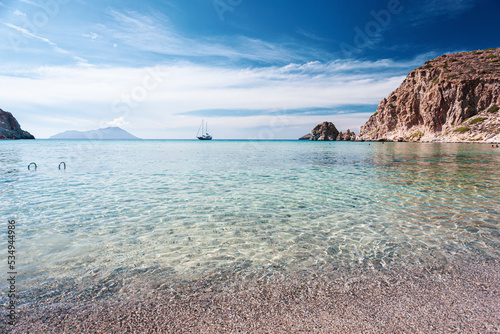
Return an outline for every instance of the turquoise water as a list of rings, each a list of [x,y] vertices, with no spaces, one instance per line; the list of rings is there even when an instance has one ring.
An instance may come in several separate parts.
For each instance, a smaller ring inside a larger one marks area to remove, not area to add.
[[[276,141],[98,141],[37,141],[0,141],[1,231],[0,249],[7,250],[7,220],[16,219],[19,284],[21,290],[40,289],[48,282],[70,282],[83,289],[99,281],[111,285],[121,281],[116,293],[124,293],[127,280],[155,281],[159,284],[172,278],[199,279],[225,270],[257,273],[273,271],[292,272],[313,272],[364,267],[380,271],[384,268],[500,259],[500,150],[477,144],[366,143]],[[37,171],[28,171],[29,162],[37,162]],[[61,161],[67,162],[67,170],[57,169]],[[2,271],[7,273],[6,262],[2,261]]]

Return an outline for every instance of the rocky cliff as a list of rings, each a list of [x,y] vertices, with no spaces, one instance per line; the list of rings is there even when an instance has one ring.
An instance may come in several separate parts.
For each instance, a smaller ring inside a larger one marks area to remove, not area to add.
[[[333,123],[326,121],[320,124],[319,124],[308,134],[298,139],[300,140],[323,141],[348,141],[355,140],[356,137],[355,134],[348,129],[345,133],[339,132]]]
[[[426,62],[425,65],[410,72],[401,85],[378,105],[377,110],[360,130],[357,140],[423,141],[471,141],[500,142],[500,48],[444,55]]]
[[[19,124],[12,114],[9,112],[4,111],[0,109],[0,139],[35,139],[33,135],[26,131],[22,130]]]

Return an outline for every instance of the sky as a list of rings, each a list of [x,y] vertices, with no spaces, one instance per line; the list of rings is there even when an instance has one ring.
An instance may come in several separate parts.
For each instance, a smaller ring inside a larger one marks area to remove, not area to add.
[[[118,126],[143,139],[194,139],[203,118],[208,122],[209,131],[215,139],[296,139],[310,132],[315,125],[324,121],[332,121],[340,131],[353,130],[357,133],[384,97],[397,88],[411,70],[440,55],[500,46],[499,26],[500,0],[369,0],[347,1],[325,0],[167,0],[160,1],[65,0],[0,0],[0,108],[13,113],[23,128],[38,138],[46,138],[67,130],[85,131],[110,126]]]

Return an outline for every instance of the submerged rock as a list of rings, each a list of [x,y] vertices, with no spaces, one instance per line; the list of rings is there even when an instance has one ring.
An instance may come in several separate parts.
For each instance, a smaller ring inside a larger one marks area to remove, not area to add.
[[[4,111],[0,108],[0,139],[35,139],[33,135],[26,131],[22,130],[18,122],[13,115],[9,112]]]

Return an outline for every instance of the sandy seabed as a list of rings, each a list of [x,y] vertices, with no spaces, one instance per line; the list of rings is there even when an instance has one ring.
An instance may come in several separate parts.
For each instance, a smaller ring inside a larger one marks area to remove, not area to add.
[[[99,296],[59,297],[44,297],[34,301],[25,301],[18,306],[18,323],[14,326],[6,325],[4,311],[0,330],[10,333],[500,333],[500,264],[495,262],[421,267],[409,269],[373,270],[368,269],[347,271],[337,270],[320,273],[278,273],[259,275],[243,275],[239,273],[223,273],[195,281],[177,281],[166,287],[152,289],[147,293],[136,294],[112,293]]]

